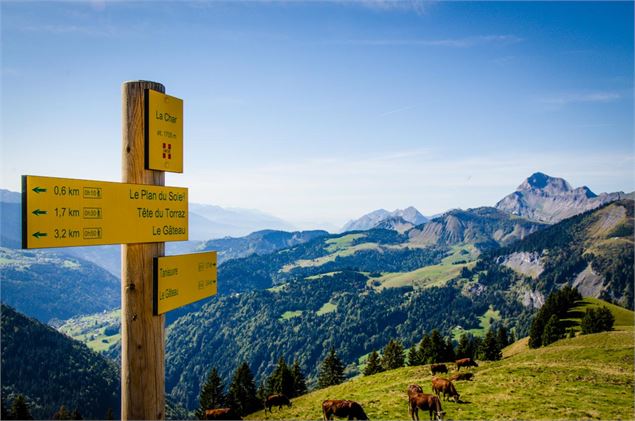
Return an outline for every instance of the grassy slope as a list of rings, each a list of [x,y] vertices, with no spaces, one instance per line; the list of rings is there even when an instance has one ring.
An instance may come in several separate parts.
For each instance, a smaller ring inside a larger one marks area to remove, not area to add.
[[[108,336],[104,332],[107,327],[119,324],[120,310],[116,309],[111,311],[83,316],[79,316],[65,321],[57,330],[69,336],[74,339],[84,343],[93,350],[98,352],[107,350],[110,347],[120,342],[120,333],[114,335]]]
[[[504,359],[496,362],[481,362],[479,367],[472,369],[476,380],[469,382],[455,382],[463,403],[442,402],[449,419],[634,419],[633,387],[635,378],[633,356],[635,345],[632,323],[621,327],[616,323],[616,331],[561,340],[547,347],[531,350],[526,347],[527,337],[504,349]],[[293,400],[293,407],[267,414],[269,419],[319,419],[321,415],[321,402],[326,399],[352,399],[361,403],[371,419],[408,419],[405,390],[408,384],[419,383],[429,394],[431,376],[427,366],[403,368],[367,377],[357,377],[341,385],[313,392]],[[633,312],[616,307],[616,319],[621,323],[633,321]],[[250,415],[247,419],[265,419],[261,411]],[[599,300],[584,300],[589,305],[596,305]]]
[[[573,308],[570,312],[571,318],[566,320],[574,321],[578,326],[587,308],[592,308],[606,306],[612,313],[615,317],[615,324],[614,322],[615,329],[623,330],[628,328],[633,329],[635,323],[634,314],[633,312],[618,306],[596,298],[586,297],[581,304]]]
[[[444,285],[450,280],[458,276],[462,268],[466,267],[470,268],[474,266],[474,261],[478,256],[478,250],[471,244],[454,245],[449,255],[443,259],[440,264],[427,266],[408,272],[386,273],[380,277],[369,279],[369,284],[379,290],[386,288],[392,288],[412,285],[421,288],[425,288]]]

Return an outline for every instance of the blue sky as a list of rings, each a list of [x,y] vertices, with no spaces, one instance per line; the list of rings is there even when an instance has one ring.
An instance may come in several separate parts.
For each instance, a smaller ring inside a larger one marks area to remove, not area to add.
[[[2,2],[2,169],[0,187],[19,190],[19,175],[26,174],[119,181],[120,177],[121,135],[121,82],[145,78],[163,83],[168,93],[184,99],[185,173],[166,175],[167,184],[190,188],[190,201],[263,210],[284,218],[301,228],[338,227],[351,218],[381,207],[391,210],[413,205],[427,215],[458,207],[493,205],[535,170],[566,178],[574,186],[586,185],[596,192],[635,189],[633,111],[633,3],[441,2],[334,1],[330,2]]]

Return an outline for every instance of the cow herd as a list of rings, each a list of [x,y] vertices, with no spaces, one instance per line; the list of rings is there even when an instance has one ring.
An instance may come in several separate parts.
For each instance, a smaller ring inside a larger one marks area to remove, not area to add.
[[[456,371],[449,379],[437,377],[437,373],[448,373],[448,367],[444,364],[431,364],[432,384],[432,394],[424,393],[422,387],[416,384],[409,385],[406,392],[408,400],[408,413],[413,421],[419,421],[418,410],[429,411],[430,420],[443,420],[445,413],[442,408],[441,395],[443,395],[443,401],[453,400],[456,404],[460,402],[460,396],[452,381],[471,380],[474,374],[467,372],[460,373],[460,367],[478,367],[477,363],[470,358],[466,358],[455,361]],[[336,400],[330,399],[322,402],[322,417],[324,421],[331,420],[335,417],[351,420],[365,420],[369,419],[361,405],[355,401],[347,400]],[[277,406],[279,410],[284,406],[292,407],[290,400],[284,394],[275,394],[267,397],[264,403],[265,413],[272,412],[272,408]],[[206,420],[216,420],[241,419],[229,409],[211,409],[206,411]]]

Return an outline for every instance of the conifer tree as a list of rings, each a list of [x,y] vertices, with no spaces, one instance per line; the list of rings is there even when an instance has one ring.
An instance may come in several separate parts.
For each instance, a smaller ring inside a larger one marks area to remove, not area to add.
[[[597,333],[605,331],[611,331],[615,322],[615,318],[609,309],[604,306],[603,307],[594,309],[592,308],[587,309],[581,321],[581,330],[582,334]]]
[[[443,339],[438,330],[434,329],[431,334],[430,339],[430,363],[437,363],[445,361],[444,356],[445,358],[446,345]]]
[[[432,345],[430,336],[425,333],[419,345],[419,359],[422,364],[428,364],[432,362]]]
[[[344,366],[340,359],[337,356],[333,347],[331,347],[329,353],[322,363],[319,371],[318,380],[318,388],[324,388],[330,386],[339,384],[344,381]]]
[[[23,395],[17,395],[14,399],[11,406],[10,415],[12,419],[19,420],[32,420],[33,418],[30,413],[27,403]]]
[[[509,344],[512,344],[516,342],[515,331],[513,330],[512,329],[509,335]]]
[[[544,329],[541,341],[543,346],[548,345],[562,338],[564,332],[563,331],[560,325],[560,321],[557,315],[553,314],[549,319]]]
[[[474,359],[475,357],[474,339],[472,335],[466,332],[462,334],[459,340],[456,350],[456,358],[470,358]]]
[[[384,370],[389,370],[399,368],[404,366],[404,352],[402,344],[399,340],[390,340],[384,349],[382,355],[381,364]]]
[[[266,384],[266,380],[261,380],[256,392],[256,397],[259,402],[265,402],[268,395]]]
[[[447,337],[444,349],[444,356],[443,360],[446,361],[455,361],[456,357],[451,337]]]
[[[408,352],[408,358],[407,356],[409,366],[416,366],[421,365],[420,353],[418,352],[417,347],[416,345],[410,348]]]
[[[366,366],[363,372],[364,375],[366,376],[378,373],[383,371],[381,364],[381,360],[379,355],[377,351],[373,350],[369,356],[367,362]]]
[[[6,407],[4,399],[0,399],[0,419],[5,420],[12,419]]]
[[[509,341],[506,328],[504,326],[500,326],[497,331],[497,341],[500,348],[501,349],[502,349],[509,345]]]
[[[246,362],[243,362],[236,371],[232,379],[226,399],[229,406],[240,416],[248,414],[262,408],[262,402],[259,402],[256,396],[256,388],[251,370]]]
[[[71,419],[71,415],[67,410],[63,404],[54,415],[53,413],[52,419],[55,420],[69,420]]]
[[[302,372],[301,368],[297,359],[295,359],[291,370],[292,374],[293,382],[293,397],[301,396],[307,393],[308,391],[304,374]]]
[[[493,327],[490,327],[486,335],[481,347],[481,355],[483,360],[493,361],[500,360],[502,357],[501,349],[497,340],[495,332]]]
[[[267,390],[268,394],[283,394],[288,397],[294,397],[294,379],[291,370],[286,363],[284,357],[280,357],[277,366],[267,380]]]
[[[201,389],[199,397],[199,406],[195,412],[196,417],[199,419],[205,419],[205,411],[208,409],[213,409],[225,407],[225,401],[224,386],[222,381],[218,374],[217,370],[214,366],[210,371]]]

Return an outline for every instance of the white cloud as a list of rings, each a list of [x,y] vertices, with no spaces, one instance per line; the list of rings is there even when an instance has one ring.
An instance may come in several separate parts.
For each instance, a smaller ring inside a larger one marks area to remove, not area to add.
[[[545,96],[539,99],[540,102],[549,106],[558,108],[577,103],[610,103],[619,100],[623,97],[620,93],[613,91],[595,91],[591,92],[584,92],[564,93]]]
[[[436,47],[459,48],[468,48],[486,45],[510,45],[524,41],[524,39],[515,35],[509,34],[502,34],[498,35],[482,35],[458,38],[430,39],[364,39],[348,40],[343,42],[344,44],[357,45],[380,46],[419,46]]]

